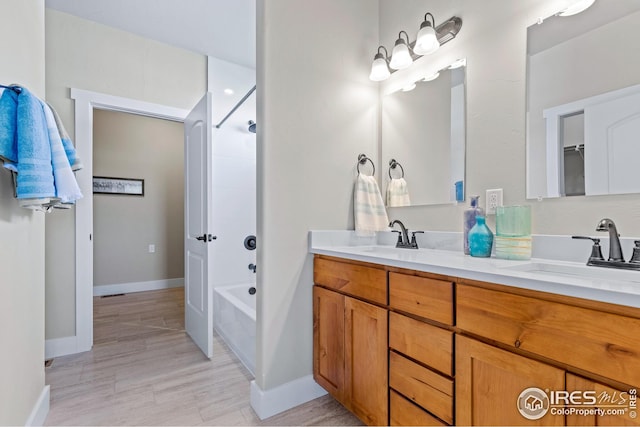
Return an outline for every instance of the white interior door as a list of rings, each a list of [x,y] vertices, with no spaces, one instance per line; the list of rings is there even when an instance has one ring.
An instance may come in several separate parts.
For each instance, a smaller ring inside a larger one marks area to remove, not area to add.
[[[211,270],[213,252],[209,247],[215,239],[209,228],[212,224],[211,164],[212,138],[212,93],[207,93],[187,116],[184,122],[185,134],[185,326],[188,334],[207,357],[212,358],[213,336],[212,291],[209,278]]]
[[[637,140],[640,133],[640,94],[634,94],[585,108],[585,187],[587,195],[636,193],[640,192],[640,183],[637,178],[637,170],[640,159],[640,146]]]

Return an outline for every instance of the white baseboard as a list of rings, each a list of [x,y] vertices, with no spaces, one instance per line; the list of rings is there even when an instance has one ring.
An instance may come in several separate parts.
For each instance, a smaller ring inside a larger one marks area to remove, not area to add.
[[[45,359],[47,359],[73,354],[80,352],[77,341],[77,336],[69,336],[67,337],[52,339],[45,340]]]
[[[261,390],[255,381],[251,381],[250,396],[251,405],[258,417],[262,420],[327,394],[327,392],[315,382],[312,375],[308,375],[266,391]]]
[[[50,399],[50,386],[46,385],[43,389],[31,412],[31,413],[25,424],[27,426],[43,426],[47,415],[49,411]]]
[[[140,282],[133,282],[116,284],[93,286],[93,296],[100,296],[147,291],[164,289],[180,287],[184,287],[184,278],[176,278],[172,279],[168,279]]]

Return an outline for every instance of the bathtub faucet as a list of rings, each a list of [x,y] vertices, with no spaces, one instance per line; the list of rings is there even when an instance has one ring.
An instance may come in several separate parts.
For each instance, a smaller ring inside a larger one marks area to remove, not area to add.
[[[248,269],[253,271],[253,273],[256,273],[256,268],[258,267],[254,264],[252,263],[248,265]]]

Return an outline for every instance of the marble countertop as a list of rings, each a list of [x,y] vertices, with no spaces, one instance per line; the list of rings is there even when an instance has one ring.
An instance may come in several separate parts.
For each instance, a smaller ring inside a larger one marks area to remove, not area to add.
[[[526,261],[516,261],[491,258],[475,258],[464,254],[457,244],[457,233],[426,233],[420,249],[398,249],[393,244],[393,234],[390,241],[388,236],[378,237],[374,239],[357,238],[352,234],[337,234],[342,232],[310,231],[308,252],[312,253],[425,272],[494,283],[533,290],[640,308],[640,271],[630,271],[588,266],[583,262],[537,258]],[[435,245],[433,241],[444,242]],[[545,242],[550,246],[554,242]]]

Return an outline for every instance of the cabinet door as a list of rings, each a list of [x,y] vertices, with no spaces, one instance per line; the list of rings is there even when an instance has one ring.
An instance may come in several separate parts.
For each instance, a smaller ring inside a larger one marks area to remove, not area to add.
[[[524,417],[518,408],[521,393],[528,388],[537,388],[543,390],[565,390],[565,374],[563,370],[527,358],[480,342],[469,338],[456,335],[456,425],[564,425],[564,415],[551,415],[550,411],[537,420],[531,420]],[[549,402],[542,395],[538,402],[529,402],[534,407],[538,404],[548,407]]]
[[[388,369],[387,310],[349,297],[345,297],[345,399],[347,407],[364,422],[369,425],[388,425]]]
[[[314,286],[313,291],[313,337],[314,341],[313,356],[313,365],[314,379],[333,396],[339,401],[344,403],[344,305],[345,297],[338,293]]]
[[[578,426],[640,426],[640,420],[638,417],[638,400],[637,395],[629,394],[630,390],[618,390],[572,374],[566,374],[566,380],[567,390],[569,393],[577,391],[581,392],[576,397],[578,405],[573,405],[567,409],[574,413],[567,413],[566,420],[567,425]],[[586,391],[591,392],[597,403],[593,405],[589,404],[580,404],[581,394]],[[599,414],[591,413],[590,409],[598,410]],[[578,409],[582,409],[589,413],[578,413]],[[624,411],[624,413],[617,414],[618,411]],[[636,389],[633,393],[638,393]]]

